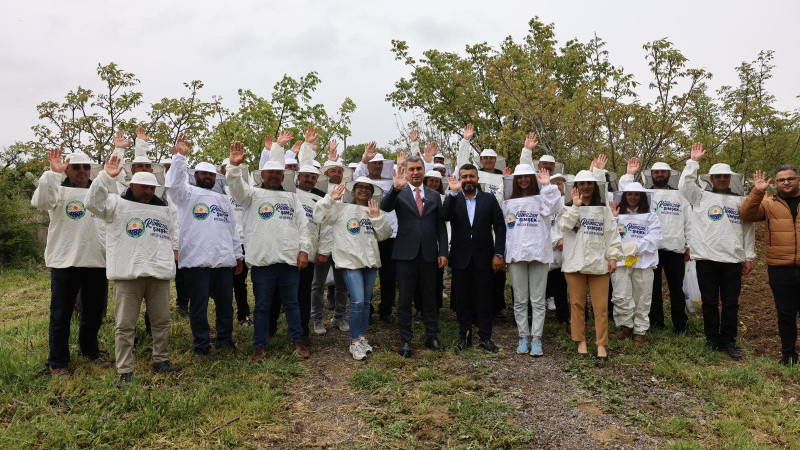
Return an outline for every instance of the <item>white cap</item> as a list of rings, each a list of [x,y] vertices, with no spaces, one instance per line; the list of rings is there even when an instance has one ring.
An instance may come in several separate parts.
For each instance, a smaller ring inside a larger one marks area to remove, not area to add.
[[[436,158],[440,158],[445,159],[445,155],[442,154],[442,153],[439,153],[435,154],[433,158],[435,159]]]
[[[297,154],[293,151],[291,150],[287,150],[285,153],[285,158],[288,162],[289,159],[296,159]]]
[[[134,164],[142,164],[140,163],[147,164],[152,164],[152,162],[148,157],[144,156],[137,156],[129,163]]]
[[[719,163],[712,165],[708,173],[710,175],[720,175],[725,174],[732,175],[733,173],[729,165],[724,163]]]
[[[514,173],[513,171],[513,176],[528,175],[535,175],[536,173],[531,165],[527,164],[518,164],[515,168]]]
[[[433,166],[434,169],[439,169],[439,168],[447,170],[445,169],[447,169],[445,165],[440,163],[434,163]]]
[[[430,178],[428,177],[435,178],[440,179],[440,181],[442,177],[441,173],[435,170],[430,170],[425,173],[424,178]]]
[[[350,163],[349,165],[348,163],[348,168],[354,169],[358,168],[358,163]]]
[[[370,163],[377,162],[381,162],[386,161],[382,154],[378,153],[368,162]]]
[[[586,170],[582,170],[578,172],[573,180],[574,183],[588,181],[597,182],[597,180],[594,175],[590,171]]]
[[[149,172],[136,172],[132,177],[129,184],[137,184],[142,185],[153,186],[157,187],[160,186],[156,179],[155,175]]]
[[[560,173],[558,173],[551,176],[550,175],[550,180],[552,181],[559,178],[565,181],[567,181],[567,180],[566,176]]]
[[[317,168],[321,168],[321,164],[318,161],[314,160],[312,162],[313,166]]]
[[[652,170],[666,170],[670,171],[672,170],[670,166],[666,163],[662,162],[658,162],[654,163],[651,169]]]
[[[554,163],[556,162],[553,156],[549,155],[542,155],[539,160],[539,162],[547,162]]]
[[[161,161],[161,164],[172,164],[172,159],[170,158],[166,158]]]
[[[322,165],[322,169],[325,170],[332,167],[343,167],[343,165],[340,160],[334,161],[328,160]]]
[[[80,151],[77,151],[70,154],[66,155],[65,160],[68,164],[94,164],[92,160],[85,153]]]
[[[299,168],[298,173],[310,173],[320,175],[319,169],[318,171],[317,168],[312,165],[304,165]],[[287,160],[287,164],[289,164],[288,162]]]
[[[292,157],[287,157],[285,160],[285,166],[289,165],[298,164],[300,163],[295,159]]]
[[[631,182],[627,184],[623,190],[623,192],[646,192],[645,188],[638,182]]]
[[[483,149],[481,153],[480,152],[480,157],[494,157],[496,158],[498,156],[496,152],[492,149]]]
[[[378,196],[382,196],[382,189],[371,179],[365,176],[359,176],[356,180],[352,181],[346,183],[346,187],[349,191],[353,191],[354,187],[357,183],[361,183],[368,184],[373,186],[373,197]]]
[[[194,169],[196,171],[202,171],[212,173],[217,173],[216,168],[213,164],[206,162],[201,162],[196,165]]]

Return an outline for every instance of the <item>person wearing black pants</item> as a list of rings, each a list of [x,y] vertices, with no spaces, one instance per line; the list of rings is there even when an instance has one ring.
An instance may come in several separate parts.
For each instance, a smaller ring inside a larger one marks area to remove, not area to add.
[[[247,285],[246,283],[249,270],[246,264],[243,264],[242,272],[237,275],[234,268],[233,288],[237,309],[237,319],[240,325],[245,326],[251,326],[250,313],[250,309],[248,299]],[[244,254],[244,249],[242,246],[242,250]]]
[[[798,364],[798,353],[796,348],[797,338],[797,318],[800,311],[800,267],[774,266],[768,266],[769,283],[773,293],[778,320],[778,329],[781,342],[781,363],[785,365]]]
[[[685,259],[684,254],[662,249],[658,250],[659,262],[654,271],[654,280],[652,294],[652,301],[649,316],[651,327],[661,329],[665,327],[662,290],[662,269],[666,277],[670,296],[670,310],[674,333],[687,333],[688,319],[683,291],[683,282],[685,266]]]
[[[562,328],[566,329],[570,320],[570,308],[567,297],[567,283],[562,271],[559,267],[548,272],[546,292],[546,297],[553,297],[556,309],[556,318]]]
[[[738,315],[738,301],[741,290],[742,270],[742,263],[726,263],[708,260],[696,260],[697,277],[702,299],[702,307],[705,335],[711,342],[720,343],[734,342],[737,335]],[[721,314],[718,305],[721,301]]]
[[[51,268],[51,293],[49,335],[50,350],[47,363],[52,369],[66,368],[70,360],[69,347],[70,322],[79,289],[81,293],[81,300],[79,334],[79,353],[91,360],[97,359],[99,355],[99,348],[97,338],[102,321],[103,305],[107,289],[106,268],[77,267]]]
[[[392,257],[394,249],[395,238],[390,238],[378,243],[379,250],[381,261],[381,266],[378,270],[381,301],[378,307],[379,318],[384,322],[389,323],[393,322],[392,312],[394,307],[397,285],[397,270],[395,261]]]

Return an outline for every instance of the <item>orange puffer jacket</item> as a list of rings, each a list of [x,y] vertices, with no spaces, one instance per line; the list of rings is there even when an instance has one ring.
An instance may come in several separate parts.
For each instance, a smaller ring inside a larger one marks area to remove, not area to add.
[[[765,236],[767,264],[771,266],[800,266],[800,214],[797,215],[797,221],[793,222],[788,203],[776,194],[766,197],[765,194],[753,189],[741,206],[740,213],[742,219],[753,222],[766,220],[766,232]]]

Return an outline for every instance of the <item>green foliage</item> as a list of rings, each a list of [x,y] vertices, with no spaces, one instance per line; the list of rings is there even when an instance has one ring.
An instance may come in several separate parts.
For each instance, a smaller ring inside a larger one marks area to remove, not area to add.
[[[5,168],[0,170],[0,267],[18,266],[41,260],[41,250],[37,244],[37,216],[30,204],[30,199],[34,189],[32,177],[26,177],[17,170]]]

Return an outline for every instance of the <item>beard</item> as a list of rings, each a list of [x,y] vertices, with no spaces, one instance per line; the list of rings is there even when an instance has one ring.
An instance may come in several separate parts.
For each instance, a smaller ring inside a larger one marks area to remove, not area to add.
[[[471,183],[467,183],[469,184],[465,184],[462,186],[462,190],[466,193],[471,193],[475,192],[476,188],[476,185]]]
[[[665,179],[658,180],[654,179],[652,181],[654,186],[659,188],[663,188],[667,186],[669,182],[669,177]]]

